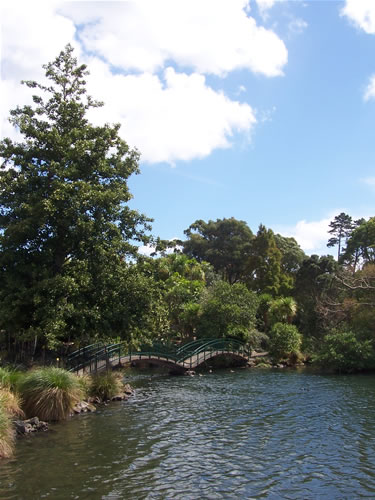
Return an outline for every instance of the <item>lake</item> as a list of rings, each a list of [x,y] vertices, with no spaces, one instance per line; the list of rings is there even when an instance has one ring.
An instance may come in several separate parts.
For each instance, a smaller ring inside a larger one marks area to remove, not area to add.
[[[304,370],[235,369],[192,377],[173,377],[137,372],[126,376],[136,389],[135,396],[125,402],[112,403],[93,414],[81,415],[51,427],[51,432],[18,441],[15,458],[0,463],[0,499],[27,500],[49,498],[53,500],[88,499],[332,499],[375,498],[375,375],[337,376],[324,376]]]

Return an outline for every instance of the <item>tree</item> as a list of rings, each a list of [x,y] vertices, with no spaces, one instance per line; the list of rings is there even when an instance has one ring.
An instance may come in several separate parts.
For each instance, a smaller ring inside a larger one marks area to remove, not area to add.
[[[327,246],[332,247],[338,245],[338,261],[341,254],[342,245],[342,241],[347,239],[351,233],[353,228],[353,224],[352,217],[342,212],[338,215],[331,221],[329,225],[330,229],[328,232],[334,236],[329,239]]]
[[[301,266],[302,262],[308,257],[306,255],[297,242],[293,237],[284,237],[279,234],[275,234],[275,240],[277,248],[279,249],[282,255],[281,264],[283,272],[294,276]]]
[[[238,283],[231,285],[224,281],[219,281],[207,289],[203,295],[201,302],[201,306],[202,310],[197,330],[198,336],[205,337],[234,337],[244,341],[249,339],[255,327],[255,317],[258,305],[258,301],[255,293],[248,290],[244,284]]]
[[[93,339],[104,331],[109,335],[125,335],[118,317],[126,313],[126,297],[121,292],[121,278],[126,279],[126,259],[137,254],[133,241],[147,242],[148,219],[127,205],[131,197],[127,184],[128,176],[138,172],[139,153],[129,148],[119,135],[119,125],[92,126],[87,119],[87,111],[102,105],[86,94],[85,77],[88,73],[85,65],[78,65],[71,46],[67,45],[54,61],[44,66],[48,83],[47,87],[34,81],[22,82],[37,92],[33,97],[34,106],[18,107],[11,112],[11,121],[24,137],[24,142],[17,143],[7,138],[0,143],[1,168],[0,177],[0,275],[2,286],[0,292],[0,328],[5,330],[12,339],[37,342],[51,347],[67,337]]]
[[[261,224],[256,236],[252,242],[251,255],[248,261],[248,286],[257,292],[269,294],[276,296],[280,293],[289,292],[292,284],[287,275],[282,272],[281,263],[282,255],[276,244],[275,236],[272,230],[267,228]]]
[[[224,279],[232,284],[240,281],[245,278],[247,271],[247,260],[251,253],[253,234],[246,222],[237,220],[235,218],[225,219],[213,221],[211,220],[207,223],[202,220],[197,220],[184,232],[188,239],[183,242],[183,252],[189,256],[195,258],[199,261],[208,261],[220,275]]]
[[[274,299],[271,304],[269,310],[269,315],[272,323],[282,322],[283,323],[291,323],[295,316],[297,312],[297,304],[295,300],[291,297],[279,297],[281,298]]]
[[[335,277],[339,267],[337,261],[331,256],[324,256],[312,255],[303,262],[296,276],[294,296],[298,304],[297,322],[301,330],[304,335],[318,336],[322,329],[320,318],[317,309],[319,303],[328,295],[333,298],[335,294]]]
[[[375,263],[375,217],[371,217],[368,221],[362,220],[358,221],[358,225],[352,232],[347,242],[347,246],[341,260],[352,268],[353,274],[357,269],[358,265],[364,265],[370,263]]]

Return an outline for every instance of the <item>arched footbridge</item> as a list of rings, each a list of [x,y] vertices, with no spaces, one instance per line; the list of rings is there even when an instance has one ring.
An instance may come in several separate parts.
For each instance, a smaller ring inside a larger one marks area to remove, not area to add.
[[[112,367],[130,364],[134,365],[148,363],[154,365],[167,366],[171,371],[180,372],[194,369],[205,363],[211,359],[220,356],[233,358],[245,362],[252,358],[262,356],[266,353],[253,353],[248,345],[234,339],[199,339],[178,346],[159,343],[147,346],[142,346],[137,350],[130,351],[124,343],[112,344],[93,344],[80,349],[72,353],[67,358],[66,363],[68,370],[80,373],[93,373],[102,371]]]

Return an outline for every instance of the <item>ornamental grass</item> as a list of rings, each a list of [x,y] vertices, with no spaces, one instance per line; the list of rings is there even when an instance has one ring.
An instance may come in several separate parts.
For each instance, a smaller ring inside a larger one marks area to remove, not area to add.
[[[4,407],[0,403],[0,458],[8,458],[12,456],[14,450],[15,436],[14,428],[10,417]]]
[[[100,398],[102,401],[109,400],[123,391],[122,376],[117,373],[111,372],[106,372],[106,373],[94,375],[92,378],[91,387],[91,396]]]
[[[14,417],[24,417],[24,413],[21,407],[21,401],[19,396],[9,390],[5,389],[0,389],[0,406],[9,416]]]
[[[52,367],[46,367],[37,369],[27,373],[21,382],[19,388],[23,403],[23,408],[27,416],[31,417],[36,416],[41,420],[50,421],[57,421],[65,419],[69,416],[74,405],[82,399],[83,395],[83,391],[78,379],[75,375],[60,368]]]
[[[23,377],[24,373],[16,370],[2,367],[0,367],[0,389],[7,389],[17,393],[17,388],[20,381]]]

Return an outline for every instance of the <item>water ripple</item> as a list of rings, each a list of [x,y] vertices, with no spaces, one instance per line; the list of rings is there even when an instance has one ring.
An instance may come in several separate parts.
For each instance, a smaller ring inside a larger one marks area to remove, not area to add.
[[[240,370],[236,373],[220,373],[198,377],[152,377],[141,380],[134,399],[101,410],[96,414],[79,417],[56,427],[54,432],[19,443],[16,459],[3,463],[0,472],[0,497],[5,499],[30,500],[39,498],[64,499],[229,499],[233,498],[300,499],[346,499],[375,497],[374,461],[375,457],[375,376],[325,377],[304,372]]]

